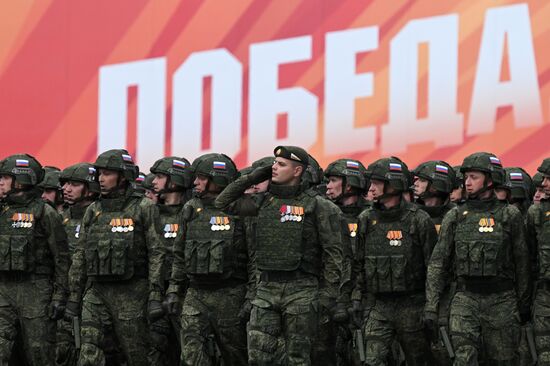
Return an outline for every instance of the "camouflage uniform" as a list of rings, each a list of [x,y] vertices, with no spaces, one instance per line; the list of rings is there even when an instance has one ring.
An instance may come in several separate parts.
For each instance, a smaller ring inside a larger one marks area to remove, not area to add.
[[[181,313],[181,361],[183,365],[216,365],[221,363],[229,365],[246,365],[246,334],[245,327],[238,315],[245,298],[248,275],[247,264],[248,260],[243,222],[238,216],[225,213],[214,206],[214,194],[208,189],[201,197],[193,198],[185,204],[183,211],[183,239],[174,244],[174,260],[168,296],[183,292],[182,286],[189,282],[189,288],[185,297]],[[191,166],[192,173],[209,177],[209,186],[211,182],[222,188],[233,181],[238,172],[231,158],[221,154],[207,154],[196,159]]]
[[[412,172],[414,176],[422,178],[429,181],[426,191],[419,196],[416,203],[419,208],[428,213],[435,227],[438,234],[439,234],[444,215],[457,205],[449,201],[449,196],[456,185],[456,177],[454,169],[444,161],[429,161],[421,164]],[[439,307],[438,325],[445,327],[449,332],[450,303],[456,292],[456,282],[453,275],[450,275],[448,285],[441,295]],[[448,350],[444,346],[443,340],[438,337],[436,339],[432,339],[431,346],[433,361],[440,366],[451,365],[452,361],[449,356]],[[425,206],[424,201],[426,198],[438,196],[444,203],[438,206]],[[437,192],[429,192],[431,187]]]
[[[69,319],[62,319],[58,321],[57,328],[56,365],[70,366],[75,365],[78,359],[78,352],[75,347],[74,338],[73,322]],[[71,258],[75,250],[78,240],[83,217],[87,208],[94,200],[96,196],[81,197],[81,204],[73,204],[67,207],[62,214],[64,228],[66,233],[69,246],[69,258]],[[86,163],[80,163],[68,167],[61,172],[59,178],[60,185],[70,181],[85,183],[87,191],[93,192],[96,195],[100,193],[99,185],[96,180],[96,171],[92,164]]]
[[[517,348],[519,340],[520,315],[524,318],[529,314],[529,255],[524,233],[523,220],[517,208],[498,201],[493,197],[483,200],[469,198],[465,204],[451,210],[445,217],[441,228],[440,237],[432,256],[428,270],[427,283],[427,298],[425,310],[425,318],[430,321],[435,321],[441,294],[451,272],[457,276],[457,293],[451,302],[450,327],[452,342],[455,352],[455,365],[477,365],[479,356],[483,355],[489,364],[502,365],[517,365]],[[490,177],[495,185],[501,184],[505,178],[499,158],[489,153],[476,153],[467,157],[462,164],[462,172],[473,171],[483,172],[486,177],[484,186],[480,192],[493,189],[486,179]]]
[[[370,207],[370,203],[366,201],[362,198],[362,193],[368,189],[369,185],[366,175],[366,169],[361,162],[351,159],[339,159],[328,165],[324,173],[326,179],[335,176],[342,178],[342,194],[333,200],[342,212],[344,218],[343,249],[344,259],[342,267],[342,275],[341,284],[342,302],[350,303],[353,286],[351,270],[353,259],[357,254],[358,226],[358,217],[362,211]],[[334,356],[330,356],[326,354],[322,354],[319,360],[327,359],[335,356],[337,365],[351,365],[358,362],[352,343],[352,331],[361,326],[361,324],[356,324],[352,321],[337,328],[336,343],[334,352]],[[342,204],[342,198],[350,195],[354,195],[358,197],[356,204],[346,205]],[[344,192],[345,188],[348,184],[352,187],[353,192],[346,194]]]
[[[550,255],[550,199],[544,199],[537,205],[532,205],[529,209],[527,217],[527,235],[528,241],[531,246],[534,260],[534,276],[536,280],[536,289],[532,311],[536,345],[538,356],[538,365],[545,366],[550,364]],[[537,171],[545,176],[550,176],[550,158],[546,158]]]
[[[71,289],[69,308],[72,313],[76,313],[83,291],[81,336],[82,342],[78,365],[103,365],[105,361],[104,339],[106,333],[112,333],[120,347],[128,365],[148,365],[147,356],[150,344],[146,315],[148,298],[150,308],[160,307],[161,295],[161,285],[160,281],[164,252],[157,229],[158,221],[158,210],[148,199],[134,195],[133,190],[129,185],[134,179],[137,170],[126,150],[110,150],[99,155],[94,165],[96,169],[104,169],[119,172],[119,186],[90,205],[84,215],[78,241],[69,274],[69,281]],[[122,182],[121,176],[127,180]]]
[[[1,201],[0,240],[0,363],[7,366],[19,328],[26,360],[31,366],[54,365],[56,320],[63,316],[67,292],[68,249],[66,236],[63,230],[59,214],[40,199],[32,189],[42,178],[44,173],[39,163],[30,155],[23,154],[10,156],[3,161],[0,167],[0,174],[12,176],[15,181],[31,189],[17,192],[12,184],[12,191]]]
[[[249,297],[253,305],[248,328],[248,357],[250,365],[311,365],[310,355],[316,332],[320,304],[329,310],[333,307],[339,293],[342,260],[340,212],[335,205],[302,185],[290,186],[272,184],[260,205],[246,208],[254,216],[248,222],[250,260],[257,282]],[[242,176],[224,190],[216,200],[216,206],[225,207],[239,198],[246,188],[271,177],[271,167],[265,167],[257,177],[256,171],[249,175]],[[275,156],[297,161],[307,168],[309,157],[304,150],[296,147],[276,147]],[[280,336],[284,339],[284,356],[282,360],[277,350],[281,347]],[[244,205],[236,211],[246,211]]]
[[[371,209],[363,212],[359,217],[359,253],[354,264],[353,274],[357,277],[351,300],[361,299],[365,305],[363,330],[365,339],[366,365],[385,365],[394,339],[398,340],[404,352],[407,365],[427,365],[429,358],[429,348],[422,321],[422,312],[424,304],[424,284],[428,260],[437,239],[436,231],[427,213],[402,199],[397,207],[385,208],[379,203],[375,203]],[[399,196],[409,188],[409,181],[407,167],[397,158],[385,158],[370,164],[367,170],[371,180],[380,180],[385,182],[385,194],[389,186],[395,190],[394,195]]]
[[[48,190],[55,190],[56,192],[54,201],[44,201],[56,210],[63,205],[63,194],[59,179],[61,172],[58,168],[54,167],[44,167],[45,173],[44,178],[37,186],[41,191]]]
[[[190,171],[190,164],[187,159],[176,157],[166,157],[156,161],[150,170],[154,174],[162,174],[168,176],[166,186],[157,194],[161,195],[164,193],[177,192],[182,195],[181,203],[168,205],[163,203],[157,203],[160,216],[160,226],[163,232],[162,239],[166,252],[162,276],[163,290],[168,288],[173,261],[173,245],[182,235],[181,224],[183,220],[184,194],[192,187],[193,175]],[[149,364],[158,366],[175,364],[179,362],[181,352],[180,343],[180,334],[181,324],[179,318],[180,314],[167,314],[150,324],[152,345],[149,355]],[[173,182],[176,188],[167,188]],[[182,296],[187,288],[182,286]],[[144,183],[144,189],[153,189],[153,187],[148,188]]]

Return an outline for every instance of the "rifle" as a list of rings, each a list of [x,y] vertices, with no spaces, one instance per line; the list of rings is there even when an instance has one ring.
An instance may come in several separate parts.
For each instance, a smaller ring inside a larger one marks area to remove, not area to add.
[[[80,321],[78,316],[74,317],[73,316],[72,322],[73,330],[73,334],[75,343],[75,347],[78,351],[81,347],[81,342],[80,325]]]
[[[440,330],[440,335],[446,350],[450,358],[450,359],[454,359],[455,355],[449,336],[447,332],[446,327],[442,326],[438,329]]]
[[[359,356],[359,360],[360,360],[362,365],[366,361],[363,334],[361,329],[356,329],[355,331],[354,329],[353,345],[353,349],[356,350]]]

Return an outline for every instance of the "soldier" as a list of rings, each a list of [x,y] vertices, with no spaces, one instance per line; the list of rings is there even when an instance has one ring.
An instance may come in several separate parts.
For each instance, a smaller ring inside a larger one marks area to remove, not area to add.
[[[454,170],[449,164],[444,161],[429,161],[421,164],[413,171],[415,177],[414,184],[414,190],[418,207],[427,212],[430,216],[438,234],[440,233],[441,224],[446,213],[456,206],[456,205],[449,200],[456,183],[456,178]],[[448,323],[450,308],[450,303],[456,291],[456,283],[454,276],[450,276],[447,288],[443,291],[440,302],[439,311],[439,327],[445,327],[448,333]],[[431,340],[431,348],[434,361],[437,365],[451,365],[452,363],[449,352],[445,347],[444,342],[439,336]]]
[[[455,181],[453,186],[453,190],[450,195],[450,199],[452,203],[458,204],[462,204],[465,200],[464,187],[464,181],[462,172],[460,170],[461,166],[453,166],[453,170],[455,174]]]
[[[532,313],[533,315],[533,326],[535,335],[536,347],[538,354],[538,365],[543,366],[550,365],[550,255],[550,202],[547,198],[543,198],[539,204],[532,205],[529,209],[527,217],[527,235],[528,241],[532,247],[532,252],[535,259],[533,268],[536,282],[536,290],[534,298]],[[541,184],[547,197],[550,193],[550,158],[545,158],[537,170],[543,177]]]
[[[59,182],[63,188],[64,198],[67,208],[62,214],[63,222],[69,245],[70,258],[75,250],[80,234],[80,230],[84,213],[89,205],[96,199],[100,192],[100,188],[96,178],[96,171],[92,164],[86,163],[80,163],[68,167],[63,170],[59,177]],[[74,329],[73,319],[65,319],[58,321],[56,355],[56,364],[69,366],[76,365],[78,357],[78,353],[76,349],[73,335]]]
[[[191,171],[195,176],[194,185],[197,196],[185,204],[183,215],[183,238],[174,244],[174,262],[166,302],[170,314],[175,314],[179,296],[184,292],[183,287],[188,282],[189,286],[183,302],[181,321],[181,360],[183,365],[217,365],[221,363],[228,365],[246,365],[246,335],[245,326],[238,316],[245,299],[247,289],[248,271],[247,266],[248,258],[243,223],[240,217],[225,213],[214,206],[214,201],[223,188],[235,179],[238,173],[234,162],[226,155],[212,153],[196,158],[191,167]]]
[[[77,315],[82,301],[81,351],[79,357],[79,365],[103,365],[105,361],[105,334],[113,334],[128,365],[148,365],[147,356],[150,344],[146,313],[152,319],[162,316],[160,275],[164,258],[164,253],[158,230],[158,211],[152,202],[135,194],[131,185],[137,175],[137,168],[127,150],[108,150],[100,154],[93,165],[97,171],[101,194],[99,200],[91,204],[84,214],[77,244],[69,274],[71,292],[67,308],[69,315],[73,317]]]
[[[354,262],[352,277],[357,277],[352,296],[354,313],[359,312],[362,301],[365,307],[363,325],[366,347],[366,365],[385,365],[394,339],[398,340],[403,350],[407,365],[427,365],[429,361],[429,348],[421,318],[425,299],[424,292],[424,283],[429,257],[437,239],[436,230],[427,213],[406,201],[403,195],[409,188],[409,173],[407,168],[399,158],[392,157],[378,160],[370,165],[367,170],[374,202],[372,209],[364,211],[359,217],[359,253]]]
[[[142,186],[144,190],[144,196],[148,199],[150,199],[154,204],[158,203],[158,196],[153,185],[153,181],[155,177],[155,174],[151,173],[146,175],[144,181],[142,182]]]
[[[533,195],[533,203],[535,204],[539,204],[541,200],[546,199],[546,195],[545,194],[543,185],[542,185],[544,177],[540,172],[537,172],[533,177],[533,184],[535,188],[535,191]]]
[[[133,184],[134,192],[140,195],[144,195],[145,193],[145,188],[143,185],[145,181],[146,176],[145,173],[141,172],[139,172]]]
[[[242,176],[224,190],[216,200],[216,207],[227,207],[241,196],[247,187],[271,178],[269,190],[259,205],[235,205],[234,209],[242,214],[255,215],[247,227],[250,236],[249,246],[251,266],[255,273],[256,285],[251,291],[252,309],[248,326],[248,357],[250,365],[311,365],[310,356],[318,322],[319,306],[332,310],[338,298],[342,258],[340,212],[336,206],[309,189],[311,178],[303,179],[310,157],[302,148],[291,146],[280,146],[274,149],[275,161],[273,165],[257,169],[250,174]],[[277,351],[281,345],[281,336],[284,342],[285,357],[281,360]]]
[[[193,187],[193,175],[190,170],[190,163],[186,158],[166,157],[156,161],[150,170],[154,176],[152,183],[155,194],[159,199],[158,207],[160,215],[160,225],[163,231],[163,242],[166,252],[162,281],[164,285],[163,290],[167,290],[173,263],[173,245],[182,234],[180,226],[183,219],[183,208],[186,201],[186,192]],[[180,358],[180,345],[179,336],[181,325],[179,319],[179,314],[163,316],[150,325],[152,341],[152,345],[149,357],[149,364],[159,366],[177,364]],[[180,296],[183,297],[186,289],[182,285]]]
[[[366,169],[360,161],[349,159],[340,159],[330,163],[324,173],[327,183],[326,196],[338,206],[342,212],[345,219],[344,232],[343,237],[346,243],[343,247],[344,261],[342,268],[342,279],[341,289],[344,302],[351,302],[352,281],[351,274],[351,266],[353,259],[357,254],[357,247],[358,217],[361,212],[371,206],[362,196],[370,184],[366,177]],[[352,334],[349,328],[340,325],[336,342],[336,360],[338,365],[352,365],[354,353],[351,348],[352,344]],[[362,325],[361,316],[351,320],[351,329],[360,329]],[[361,301],[360,297],[354,300]]]
[[[494,189],[497,199],[504,201],[517,207],[525,218],[526,214],[532,202],[531,200],[534,194],[534,187],[531,176],[523,169],[519,167],[508,167],[504,169],[505,171],[505,183]]]
[[[494,154],[481,152],[472,154],[464,159],[461,170],[464,176],[467,199],[464,204],[452,209],[445,217],[441,228],[440,237],[432,256],[428,270],[425,315],[426,326],[433,332],[437,331],[437,313],[441,295],[451,272],[457,277],[457,292],[451,303],[450,329],[455,355],[455,365],[476,365],[481,354],[489,365],[518,365],[517,352],[520,330],[520,321],[525,322],[529,316],[530,279],[529,272],[529,253],[525,239],[522,215],[516,207],[497,201],[493,189],[504,182],[504,173],[500,160]]]
[[[63,191],[59,179],[61,172],[58,168],[54,167],[44,167],[45,172],[44,179],[36,186],[42,190],[41,198],[47,203],[53,207],[57,212],[61,213],[63,210],[64,199],[63,198]]]
[[[55,365],[55,341],[56,321],[64,316],[67,291],[68,245],[59,214],[51,207],[36,196],[35,188],[44,176],[44,172],[39,162],[33,157],[27,154],[11,155],[3,161],[0,167],[0,191],[3,197],[1,202],[0,247],[1,256],[0,263],[0,364],[8,365],[14,342],[20,332],[26,360],[31,366]]]

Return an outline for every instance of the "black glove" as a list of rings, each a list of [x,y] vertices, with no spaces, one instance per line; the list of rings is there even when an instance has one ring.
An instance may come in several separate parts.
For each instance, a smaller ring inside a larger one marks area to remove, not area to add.
[[[150,321],[155,321],[163,317],[164,315],[164,310],[160,301],[156,300],[150,300],[148,303],[148,317]]]
[[[439,335],[438,317],[437,313],[433,312],[425,312],[423,321],[426,332],[428,337],[433,341],[438,339]]]
[[[251,304],[250,300],[245,300],[238,314],[239,319],[240,317],[241,322],[245,323],[249,320],[252,308],[252,304]]]
[[[178,296],[176,293],[171,293],[167,294],[163,303],[164,308],[167,314],[172,315],[178,315],[180,311],[179,310],[180,304]]]
[[[355,326],[355,327],[360,328],[362,327],[363,319],[363,309],[361,301],[357,300],[353,300],[352,302],[352,306],[350,310],[350,313],[352,321]]]
[[[64,302],[54,300],[50,303],[49,314],[50,319],[57,320],[59,320],[63,318],[66,310],[66,306]]]
[[[346,304],[341,302],[337,302],[335,306],[333,307],[332,316],[333,321],[337,323],[342,323],[340,324],[347,322],[348,318],[347,306]]]
[[[272,167],[270,166],[266,166],[264,167],[260,167],[253,170],[249,175],[249,179],[252,185],[253,184],[257,184],[269,179],[272,177]]]
[[[77,302],[72,301],[68,301],[66,305],[65,312],[65,319],[72,321],[73,318],[81,316],[80,315],[80,304]]]

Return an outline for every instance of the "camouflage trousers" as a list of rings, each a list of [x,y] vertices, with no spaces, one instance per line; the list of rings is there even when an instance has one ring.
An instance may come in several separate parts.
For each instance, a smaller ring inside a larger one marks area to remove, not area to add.
[[[318,281],[314,276],[286,282],[274,282],[260,281],[257,286],[256,295],[252,302],[253,307],[248,327],[248,356],[250,365],[311,365],[310,357],[318,323],[318,304],[319,288]]]
[[[536,345],[538,357],[538,365],[543,366],[550,365],[550,291],[543,289],[538,289],[536,293],[533,305],[533,325],[535,336]]]
[[[165,316],[158,320],[150,324],[151,347],[149,353],[149,364],[152,365],[165,366],[178,364],[181,352],[180,343],[180,329],[181,331],[180,315],[175,315],[173,316]]]
[[[61,366],[75,366],[78,360],[78,352],[75,346],[74,341],[74,336],[73,325],[71,321],[64,319],[62,319],[57,322],[56,349],[56,365]]]
[[[338,326],[332,320],[329,310],[321,306],[320,309],[318,330],[316,338],[313,345],[311,358],[313,366],[314,365],[336,366],[336,342],[338,335]]]
[[[0,365],[8,365],[14,344],[20,331],[23,352],[28,364],[34,366],[43,366],[54,365],[56,322],[50,319],[48,315],[48,310],[51,299],[53,287],[49,277],[23,274],[17,279],[13,276],[3,276],[0,280]]]
[[[94,283],[87,290],[83,298],[82,311],[81,338],[82,342],[78,366],[95,366],[104,365],[106,361],[105,353],[106,335],[112,335],[119,346],[128,366],[148,365],[147,357],[150,345],[149,332],[146,316],[146,310],[149,290],[147,279],[132,279],[127,281]]]
[[[411,366],[428,364],[429,356],[429,344],[425,334],[422,317],[425,300],[424,293],[416,293],[404,295],[377,295],[373,306],[365,310],[364,330],[366,361],[366,365],[377,366],[386,365],[394,340],[399,342],[404,352],[407,365]]]
[[[246,334],[245,325],[238,316],[239,311],[245,299],[246,284],[240,284],[214,289],[201,289],[190,287],[187,292],[182,309],[181,322],[181,364],[191,366],[217,365],[223,360],[223,365],[246,365],[247,361],[246,352]]]
[[[515,291],[507,291],[490,294],[482,294],[463,291],[459,291],[455,295],[451,304],[450,325],[451,337],[455,355],[454,366],[478,365],[478,359],[482,354],[486,359],[486,363],[492,365],[517,365],[517,353],[520,331],[519,316]]]

